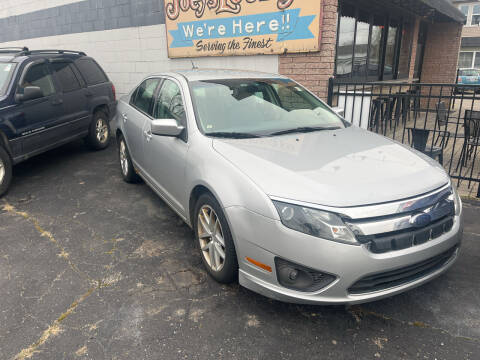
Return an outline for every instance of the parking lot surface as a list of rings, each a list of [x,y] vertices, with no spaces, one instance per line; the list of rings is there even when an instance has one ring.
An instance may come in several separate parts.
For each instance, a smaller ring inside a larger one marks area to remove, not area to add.
[[[480,208],[472,204],[465,204],[466,225],[461,257],[450,271],[428,284],[407,293],[377,302],[351,307],[299,306],[273,301],[235,285],[221,286],[207,276],[202,266],[200,256],[194,246],[192,232],[145,184],[131,185],[122,182],[114,146],[103,152],[90,152],[78,141],[16,166],[11,190],[0,202],[0,359],[351,359],[480,359]]]

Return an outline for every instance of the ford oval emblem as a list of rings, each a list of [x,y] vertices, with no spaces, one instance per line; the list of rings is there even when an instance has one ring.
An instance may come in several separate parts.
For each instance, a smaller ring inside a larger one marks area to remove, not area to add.
[[[410,220],[410,224],[416,227],[421,228],[419,227],[424,227],[430,224],[432,220],[430,215],[425,213],[420,213],[422,214],[413,215]]]

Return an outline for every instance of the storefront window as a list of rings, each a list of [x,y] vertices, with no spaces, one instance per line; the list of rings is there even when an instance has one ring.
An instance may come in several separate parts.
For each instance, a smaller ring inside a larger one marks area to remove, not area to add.
[[[471,68],[473,63],[474,53],[475,52],[461,52],[459,58],[458,68]]]
[[[350,77],[352,72],[353,63],[353,48],[355,37],[355,28],[356,24],[355,15],[355,7],[346,4],[342,9],[342,12],[340,18],[338,33],[338,43],[336,67],[336,71],[337,77]]]
[[[370,31],[369,14],[360,11],[359,17],[357,21],[357,28],[356,32],[354,57],[353,68],[353,77],[365,77],[367,68],[368,52],[369,37]]]
[[[386,46],[385,61],[384,72],[384,76],[391,78],[393,74],[395,63],[396,50],[398,26],[392,25],[388,27],[388,33]]]
[[[389,20],[386,15],[372,14],[350,3],[345,3],[340,6],[339,24],[337,44],[335,78],[348,78],[356,80],[379,80],[396,78],[399,59],[399,46],[401,27],[397,21]]]
[[[369,58],[368,73],[369,77],[376,77],[378,80],[381,60],[382,36],[384,27],[385,19],[378,16],[374,16],[373,19],[371,38],[370,45]]]

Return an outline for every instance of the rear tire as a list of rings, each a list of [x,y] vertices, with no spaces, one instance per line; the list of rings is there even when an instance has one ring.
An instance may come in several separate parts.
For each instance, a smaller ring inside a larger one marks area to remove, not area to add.
[[[123,136],[121,134],[118,139],[118,153],[120,168],[124,181],[128,183],[138,183],[141,179],[135,171],[128,149],[126,142]]]
[[[93,116],[93,118],[89,129],[89,133],[86,138],[86,141],[90,148],[94,150],[102,150],[108,147],[110,143],[110,129],[109,118],[105,112],[101,111],[96,111]]]
[[[195,216],[193,220],[194,224],[195,242],[200,251],[203,263],[208,273],[218,282],[226,284],[234,282],[238,279],[238,262],[235,247],[231,233],[223,211],[217,200],[210,193],[205,193],[199,197],[195,207]]]
[[[10,185],[12,178],[12,162],[10,156],[4,148],[0,146],[0,197],[4,195],[7,191]]]

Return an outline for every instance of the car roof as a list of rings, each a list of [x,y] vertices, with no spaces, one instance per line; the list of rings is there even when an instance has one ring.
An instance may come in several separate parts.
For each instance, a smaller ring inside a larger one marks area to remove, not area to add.
[[[0,48],[0,62],[5,62],[20,63],[27,60],[31,59],[35,60],[40,59],[66,59],[75,60],[81,57],[87,57],[85,53],[81,52],[72,51],[64,50],[33,50],[31,51],[26,48],[19,50],[15,48]]]
[[[287,79],[284,76],[277,74],[253,71],[232,70],[228,69],[191,69],[187,70],[178,70],[166,73],[158,74],[153,75],[161,76],[163,75],[178,76],[182,76],[188,80],[189,82],[205,80],[235,79],[255,78],[256,79],[280,78]]]

